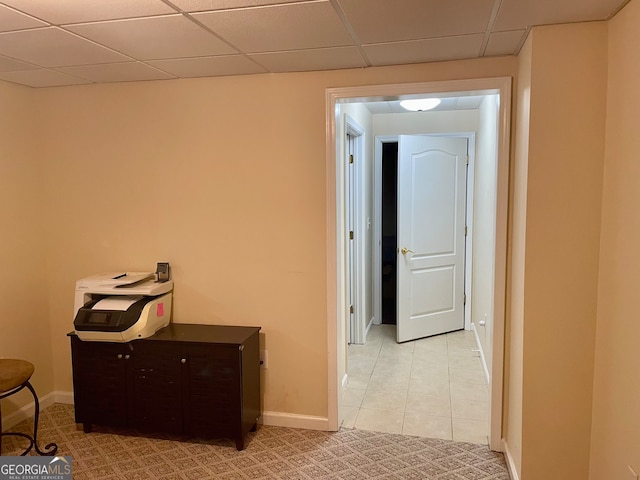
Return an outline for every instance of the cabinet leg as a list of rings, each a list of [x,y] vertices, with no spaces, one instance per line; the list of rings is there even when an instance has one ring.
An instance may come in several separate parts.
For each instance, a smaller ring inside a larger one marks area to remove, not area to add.
[[[92,431],[92,424],[90,423],[83,423],[83,429],[84,433],[91,433]]]
[[[254,423],[250,430],[250,432],[256,432],[257,430],[257,423],[258,422]]]
[[[236,439],[236,447],[238,451],[240,451],[244,449],[244,438],[242,437],[240,437]]]

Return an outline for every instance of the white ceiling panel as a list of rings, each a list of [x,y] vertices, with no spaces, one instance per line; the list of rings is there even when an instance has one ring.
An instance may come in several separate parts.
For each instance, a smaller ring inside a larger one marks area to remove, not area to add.
[[[217,55],[237,53],[235,50],[212,34],[181,15],[175,15],[132,19],[75,25],[69,26],[68,29],[82,36],[141,60]]]
[[[463,96],[440,97],[441,103],[431,111],[473,110],[478,109],[486,95],[473,95],[469,96],[465,95]],[[361,102],[373,114],[407,113],[408,111],[401,106],[399,100],[396,101]],[[420,98],[418,95],[414,98]],[[414,114],[416,112],[410,112]]]
[[[299,2],[301,0],[172,0],[172,3],[183,11],[187,12],[191,12],[215,10],[220,10],[236,8],[261,6],[278,4]]]
[[[0,72],[5,71],[14,71],[23,70],[36,69],[40,67],[6,57],[0,56]]]
[[[495,0],[403,0],[397,1],[373,0],[339,0],[348,22],[352,25],[358,40],[365,44],[469,34],[486,32]]]
[[[48,24],[32,17],[0,4],[0,32],[41,27],[48,26]]]
[[[517,31],[497,32],[491,33],[487,45],[485,52],[485,55],[489,56],[506,55],[512,55],[516,53],[525,38],[526,30],[515,30]]]
[[[350,68],[361,68],[367,66],[356,47],[334,47],[330,48],[296,51],[255,54],[248,55],[271,72],[309,71],[316,70],[330,70]]]
[[[478,57],[484,37],[482,34],[471,35],[389,43],[366,45],[362,47],[371,62],[376,65],[391,65],[401,63],[416,63],[442,61]]]
[[[175,76],[159,70],[143,63],[137,62],[127,62],[123,63],[116,63],[96,65],[88,65],[58,68],[55,70],[88,80],[92,82],[102,83],[117,82],[154,80],[175,78]]]
[[[524,29],[528,26],[586,21],[597,19],[606,19],[620,7],[625,2],[620,0],[567,0],[563,1],[553,0],[537,0],[533,1],[511,0],[503,0],[495,24],[495,31],[502,31]]]
[[[296,50],[327,47],[353,45],[351,38],[336,12],[328,1],[301,3],[231,10],[192,14],[195,18],[245,53],[269,52],[281,50]]]
[[[106,20],[174,13],[175,10],[160,0],[43,0],[2,0],[3,3],[23,12],[26,12],[38,18],[57,25]]]
[[[128,58],[116,52],[86,40],[56,27],[49,27],[39,29],[0,33],[0,54],[45,67],[50,67],[117,62],[129,60]]]
[[[227,55],[225,56],[217,56],[161,60],[151,61],[147,63],[155,66],[160,69],[179,77],[195,77],[218,76],[238,75],[264,73],[268,71],[263,68],[242,55]]]
[[[456,97],[456,110],[477,109],[479,108],[482,102],[485,97],[483,96],[463,96],[459,97]]]
[[[7,72],[0,72],[0,79],[32,87],[40,87],[63,86],[86,84],[91,82],[59,72],[47,69],[38,69],[36,70],[30,70]]]
[[[531,26],[568,22],[607,20],[629,0],[0,0],[0,72],[12,73],[10,81],[40,87],[89,82],[133,81],[159,78],[215,76],[371,67],[517,54]]]

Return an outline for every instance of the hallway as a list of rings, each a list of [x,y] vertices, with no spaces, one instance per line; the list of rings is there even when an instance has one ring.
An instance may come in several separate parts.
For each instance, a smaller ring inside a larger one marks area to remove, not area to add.
[[[396,343],[396,325],[373,325],[368,333],[366,345],[350,345],[348,349],[348,379],[341,406],[344,416],[342,427],[419,436],[482,444],[487,444],[489,403],[488,387],[477,348],[474,331],[460,331],[400,344]]]

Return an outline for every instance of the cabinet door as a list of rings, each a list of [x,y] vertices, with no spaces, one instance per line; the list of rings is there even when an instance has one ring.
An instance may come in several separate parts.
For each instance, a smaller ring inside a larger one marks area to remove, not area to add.
[[[174,433],[182,433],[181,369],[179,344],[168,342],[136,341],[131,343],[131,352],[127,363],[129,379],[129,421],[131,426],[146,431]]]
[[[88,424],[94,423],[115,426],[125,426],[127,418],[127,396],[125,366],[125,345],[121,344],[111,343],[80,341],[77,337],[72,337],[73,373],[76,422]]]
[[[183,357],[185,361],[183,371],[183,390],[185,433],[205,437],[216,436],[225,436],[235,438],[239,436],[241,423],[241,408],[240,353],[238,345],[183,345]]]

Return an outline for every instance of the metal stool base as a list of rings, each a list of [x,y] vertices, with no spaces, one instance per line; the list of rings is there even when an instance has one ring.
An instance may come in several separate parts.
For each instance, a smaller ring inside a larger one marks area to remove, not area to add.
[[[39,418],[40,409],[39,405],[39,401],[35,391],[28,380],[26,382],[14,389],[0,395],[0,400],[21,391],[25,387],[29,389],[33,396],[35,404],[34,427],[34,431],[33,436],[19,432],[11,432],[1,433],[2,425],[2,420],[0,414],[0,454],[1,456],[2,437],[9,436],[18,436],[29,440],[30,444],[19,456],[24,456],[31,452],[34,448],[37,453],[42,456],[52,456],[56,454],[58,447],[56,443],[50,443],[46,445],[44,450],[40,449],[37,442],[37,438]]]

